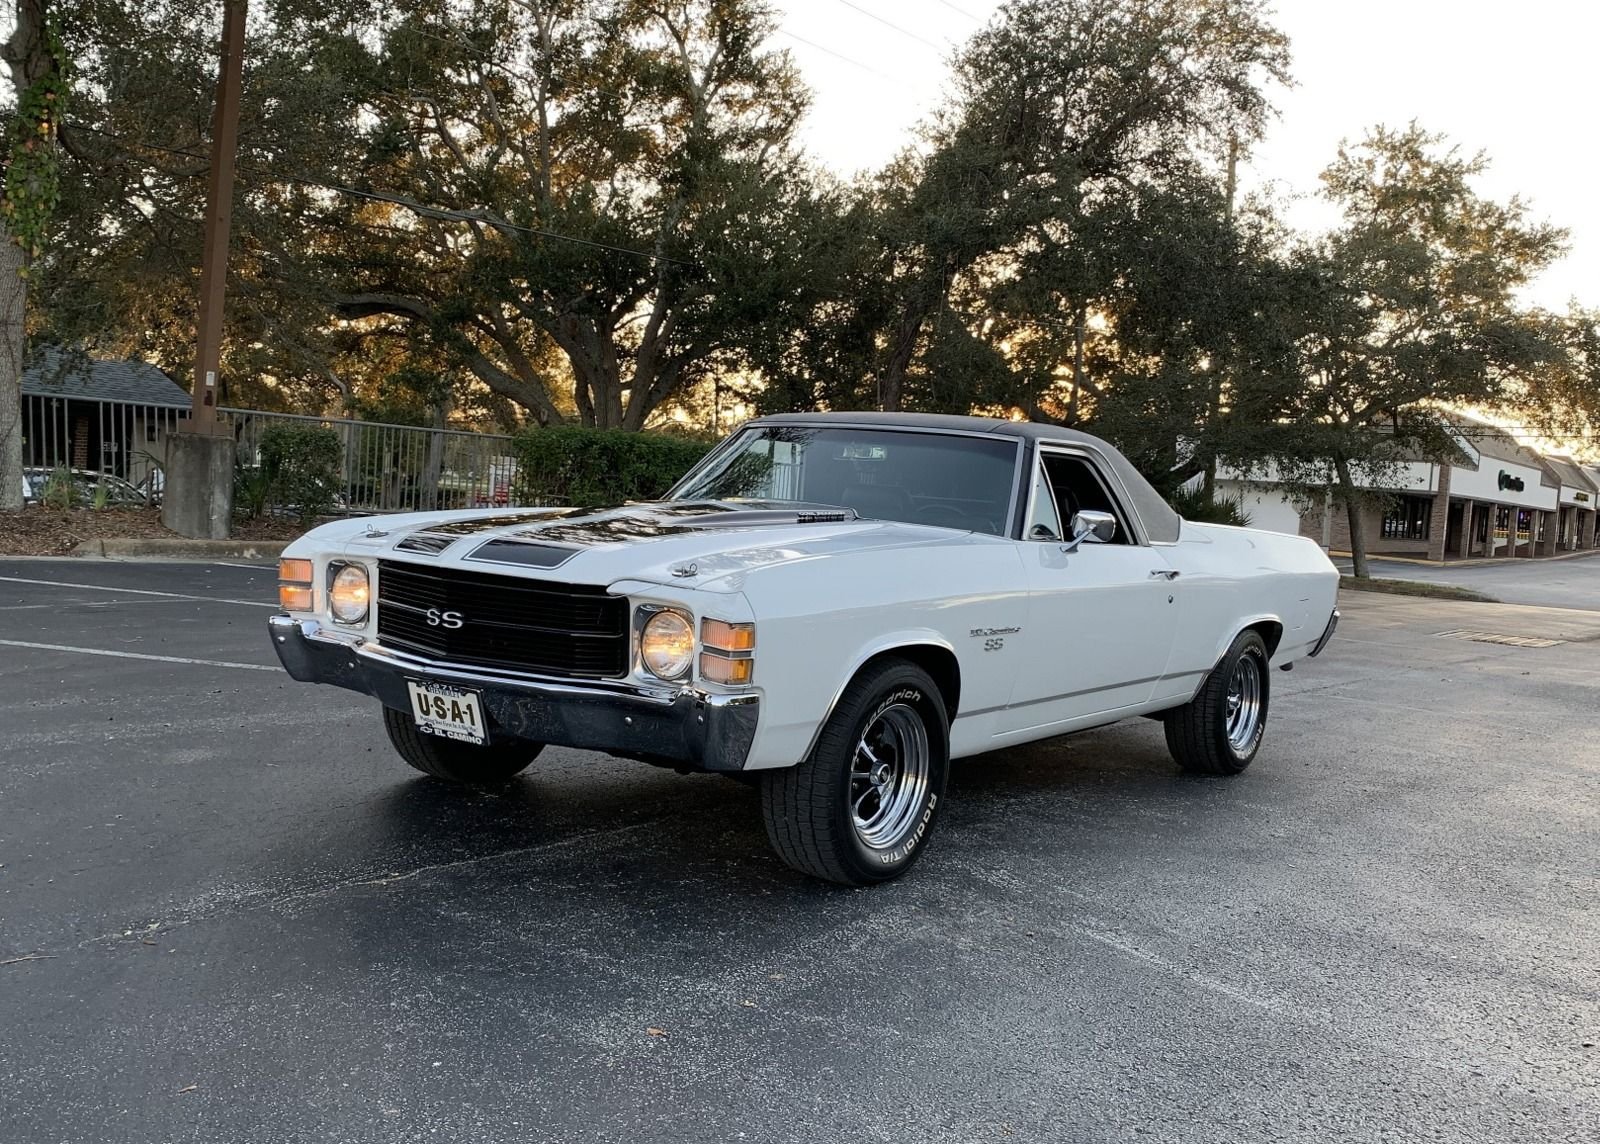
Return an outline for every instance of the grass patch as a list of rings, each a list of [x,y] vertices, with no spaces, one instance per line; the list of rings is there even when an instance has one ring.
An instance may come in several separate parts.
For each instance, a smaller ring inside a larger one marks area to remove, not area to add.
[[[1343,574],[1340,579],[1340,588],[1345,589],[1390,594],[1474,602],[1497,603],[1495,598],[1475,591],[1450,585],[1403,580],[1383,579],[1361,579]]]

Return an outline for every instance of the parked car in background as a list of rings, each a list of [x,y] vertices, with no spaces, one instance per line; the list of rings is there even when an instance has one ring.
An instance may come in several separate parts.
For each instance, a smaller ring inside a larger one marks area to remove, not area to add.
[[[24,504],[64,503],[73,507],[90,507],[99,502],[108,507],[140,507],[159,502],[159,494],[153,501],[146,491],[120,477],[88,470],[77,469],[30,467],[23,470]]]
[[[501,782],[525,768],[546,744],[593,749],[664,766],[754,776],[771,845],[792,867],[854,886],[899,876],[922,854],[944,804],[949,760],[1144,715],[1162,719],[1170,752],[1186,771],[1237,775],[1258,756],[1268,718],[1271,670],[1320,653],[1335,629],[1338,574],[1316,543],[1297,536],[1182,521],[1123,456],[1102,440],[1053,426],[971,418],[876,414],[804,414],[757,419],[711,452],[661,502],[604,509],[495,509],[378,517],[322,525],[287,547],[280,568],[281,613],[268,620],[273,645],[291,676],[376,696],[389,739],[404,761],[439,780]]]

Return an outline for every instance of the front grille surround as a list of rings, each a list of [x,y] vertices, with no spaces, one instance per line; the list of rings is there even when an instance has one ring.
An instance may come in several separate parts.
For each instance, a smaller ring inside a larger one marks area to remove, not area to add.
[[[378,564],[376,609],[378,641],[394,649],[449,663],[584,679],[619,678],[628,675],[632,653],[628,600],[610,595],[604,587],[530,579],[385,560]],[[429,622],[430,611],[438,619],[451,612],[460,618],[459,628]]]

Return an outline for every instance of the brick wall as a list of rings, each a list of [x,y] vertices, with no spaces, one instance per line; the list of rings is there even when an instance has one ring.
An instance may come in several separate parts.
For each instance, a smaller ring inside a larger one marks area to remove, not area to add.
[[[1383,510],[1375,505],[1365,506],[1362,511],[1363,533],[1368,553],[1408,554],[1440,559],[1433,550],[1443,551],[1448,495],[1446,491],[1436,497],[1431,516],[1429,538],[1415,540],[1384,538],[1383,533]],[[1332,550],[1346,552],[1351,551],[1348,509],[1341,505],[1333,505],[1329,543]],[[1301,515],[1300,534],[1321,543],[1323,539],[1322,506],[1316,506]]]
[[[89,467],[89,421],[87,417],[79,416],[74,423],[72,443],[72,456],[71,467],[79,469],[85,469]]]
[[[1428,559],[1442,562],[1445,558],[1446,535],[1449,516],[1449,498],[1451,467],[1446,465],[1440,465],[1435,468],[1439,475],[1439,487],[1433,499],[1428,539],[1426,543],[1426,551]]]

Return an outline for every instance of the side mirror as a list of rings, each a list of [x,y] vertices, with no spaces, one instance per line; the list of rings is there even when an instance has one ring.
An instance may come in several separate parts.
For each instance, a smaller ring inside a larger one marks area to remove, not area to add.
[[[1097,543],[1107,543],[1113,540],[1116,534],[1117,522],[1115,516],[1111,513],[1093,510],[1079,510],[1071,519],[1071,538],[1062,545],[1063,552],[1072,552],[1085,541],[1092,540]]]

